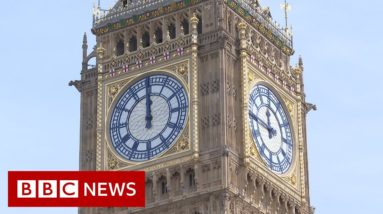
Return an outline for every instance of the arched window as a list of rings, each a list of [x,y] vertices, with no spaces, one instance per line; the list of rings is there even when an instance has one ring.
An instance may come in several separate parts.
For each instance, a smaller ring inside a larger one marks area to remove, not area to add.
[[[183,26],[183,31],[184,35],[190,34],[189,33],[189,22],[185,17],[181,23],[182,28]]]
[[[117,41],[116,46],[116,55],[119,56],[123,55],[124,53],[124,41],[121,39]]]
[[[162,181],[161,184],[161,194],[166,194],[167,192],[166,181]]]
[[[196,184],[195,181],[195,174],[194,170],[190,168],[190,170],[189,168],[186,172],[186,177],[189,191],[194,191],[195,189]]]
[[[154,199],[153,194],[153,184],[152,180],[148,180],[146,183],[146,188],[145,186],[146,194],[146,198],[147,202],[153,202]]]
[[[137,50],[137,40],[136,36],[132,36],[129,41],[129,51],[132,52]]]
[[[122,0],[123,6],[124,7],[126,7],[128,3],[128,0]]]
[[[201,16],[198,15],[197,17],[199,20],[197,27],[197,30],[198,34],[202,34],[202,20]]]
[[[180,174],[177,172],[176,172],[172,175],[171,180],[171,188],[175,196],[176,195],[182,194],[181,193],[180,178]]]
[[[158,180],[158,181],[157,185],[158,191],[160,194],[161,195],[166,195],[167,193],[167,180],[165,176],[161,176]]]
[[[154,42],[158,43],[162,43],[163,41],[163,33],[161,28],[159,26],[155,31],[155,37],[156,41]]]
[[[145,47],[143,48],[150,46],[150,36],[148,32],[144,32],[142,36],[142,47]]]
[[[168,27],[168,28],[170,39],[174,39],[176,36],[176,29],[174,24],[172,22]]]

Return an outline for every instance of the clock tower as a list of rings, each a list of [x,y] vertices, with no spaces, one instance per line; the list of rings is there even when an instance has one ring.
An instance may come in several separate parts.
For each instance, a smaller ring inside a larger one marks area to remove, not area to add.
[[[80,209],[78,213],[91,214],[113,213],[117,214],[128,213],[158,214],[167,213],[181,214],[240,213],[246,214],[263,213],[312,214],[313,210],[310,204],[308,174],[306,128],[306,114],[313,106],[305,101],[302,60],[295,66],[290,66],[290,58],[294,53],[291,35],[272,20],[269,9],[260,5],[258,0],[119,0],[110,10],[103,10],[98,6],[94,8],[94,18],[92,31],[97,41],[95,48],[88,54],[87,38],[84,34],[81,80],[71,82],[81,93],[80,148],[80,170],[146,170],[146,208],[98,208]]]

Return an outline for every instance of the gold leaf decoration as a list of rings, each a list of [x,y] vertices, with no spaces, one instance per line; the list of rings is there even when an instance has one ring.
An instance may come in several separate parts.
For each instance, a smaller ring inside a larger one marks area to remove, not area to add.
[[[110,156],[108,160],[108,168],[111,169],[116,169],[118,165],[118,161],[117,160],[114,156]]]
[[[295,174],[291,176],[290,180],[293,185],[297,184],[296,183],[296,175]]]
[[[255,150],[254,146],[251,146],[250,152],[253,157],[256,153],[256,148]]]
[[[119,90],[118,86],[113,85],[113,87],[112,85],[109,89],[109,93],[111,96],[115,96],[118,92]]]

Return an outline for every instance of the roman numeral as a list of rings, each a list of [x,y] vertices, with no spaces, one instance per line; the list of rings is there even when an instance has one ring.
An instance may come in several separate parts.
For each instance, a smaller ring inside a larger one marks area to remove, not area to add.
[[[167,125],[169,128],[176,129],[181,129],[183,128],[179,125],[174,123],[169,122]]]
[[[177,107],[171,110],[171,113],[178,112],[182,109],[186,109],[188,106],[180,106],[182,107]]]
[[[121,140],[121,144],[123,144],[127,142],[130,138],[130,134],[129,136],[128,134],[124,136]]]
[[[286,139],[287,138],[282,138],[282,142],[283,142],[288,145],[292,146],[292,145],[291,141]]]
[[[139,142],[137,141],[135,142],[134,143],[132,149],[132,151],[129,156],[129,159],[130,161],[135,153],[135,150],[136,152],[139,144]]]
[[[139,147],[139,142],[138,141],[134,142],[134,143],[132,147],[132,151],[137,151],[138,145]]]
[[[116,125],[117,124],[113,124],[111,128],[111,129],[115,130],[116,129],[125,128],[127,125],[127,123],[123,123]]]
[[[161,94],[165,86],[166,85],[167,85],[169,77],[166,77],[166,78],[159,93],[160,94]]]
[[[175,92],[171,95],[171,96],[167,98],[167,101],[169,101],[175,96],[183,89],[181,88],[180,88]]]

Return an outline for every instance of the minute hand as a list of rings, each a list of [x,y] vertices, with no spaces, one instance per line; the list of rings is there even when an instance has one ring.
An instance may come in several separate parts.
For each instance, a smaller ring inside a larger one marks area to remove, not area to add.
[[[273,133],[274,131],[274,129],[262,120],[257,116],[251,112],[249,112],[250,117],[258,122],[265,128],[267,129],[269,133]]]
[[[145,116],[146,122],[146,128],[148,129],[152,127],[152,123],[151,123],[153,118],[151,114],[151,107],[152,103],[150,97],[151,89],[149,81],[149,78],[147,78],[146,81],[146,118]]]

